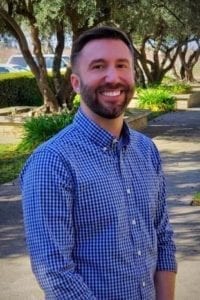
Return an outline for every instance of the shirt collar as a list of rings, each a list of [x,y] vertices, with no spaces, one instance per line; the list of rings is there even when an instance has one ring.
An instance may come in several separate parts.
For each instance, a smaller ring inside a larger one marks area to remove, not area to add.
[[[73,124],[78,127],[80,131],[82,131],[85,136],[86,136],[96,144],[97,144],[102,147],[113,147],[113,146],[117,141],[115,137],[107,131],[98,125],[90,119],[83,113],[81,109],[79,109],[75,116]],[[130,141],[130,132],[128,127],[126,123],[124,121],[122,129],[122,133],[119,142],[120,148],[121,148],[128,145]]]

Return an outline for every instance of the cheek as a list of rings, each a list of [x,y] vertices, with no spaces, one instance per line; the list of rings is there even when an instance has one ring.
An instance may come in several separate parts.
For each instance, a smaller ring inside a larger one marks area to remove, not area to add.
[[[86,78],[88,79],[87,80],[83,80],[82,82],[82,86],[86,86],[92,90],[94,91],[97,88],[104,82],[100,80],[99,79],[94,77],[95,76],[90,76]]]
[[[134,85],[135,83],[135,76],[134,72],[130,72],[130,73],[124,75],[124,78],[130,85]]]

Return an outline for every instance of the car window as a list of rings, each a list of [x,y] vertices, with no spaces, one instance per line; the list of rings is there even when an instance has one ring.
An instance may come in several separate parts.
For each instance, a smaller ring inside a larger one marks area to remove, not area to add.
[[[47,68],[52,68],[53,67],[53,63],[54,57],[45,57],[46,65]],[[67,66],[67,63],[66,62],[62,57],[61,62],[61,66],[59,67],[63,68]]]
[[[19,57],[13,56],[9,61],[10,65],[11,64],[19,65],[26,68],[27,66],[27,64],[24,58],[23,57]]]
[[[29,68],[23,56],[12,56],[8,61],[9,64],[18,65],[25,68],[29,69]],[[46,55],[45,56],[46,67],[49,69],[51,69],[53,66],[53,60],[54,58],[51,54],[50,56]],[[65,68],[68,65],[69,61],[69,57],[64,55],[61,60],[61,68]]]

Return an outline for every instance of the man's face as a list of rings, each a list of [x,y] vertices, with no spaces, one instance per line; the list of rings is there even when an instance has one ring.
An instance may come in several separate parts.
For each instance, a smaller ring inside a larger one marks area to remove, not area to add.
[[[109,39],[102,39],[98,40],[94,40],[86,44],[82,50],[77,61],[76,74],[73,73],[71,77],[72,86],[76,92],[80,93],[82,100],[89,110],[97,115],[107,119],[113,119],[118,117],[123,114],[123,113],[133,96],[134,90],[134,82],[133,59],[129,48],[121,40]]]

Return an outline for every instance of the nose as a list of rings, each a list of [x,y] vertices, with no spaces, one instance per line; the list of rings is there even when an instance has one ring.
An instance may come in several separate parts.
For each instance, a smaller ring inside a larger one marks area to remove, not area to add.
[[[113,83],[118,82],[118,72],[116,68],[114,67],[111,67],[107,68],[105,77],[105,81],[109,83]]]

